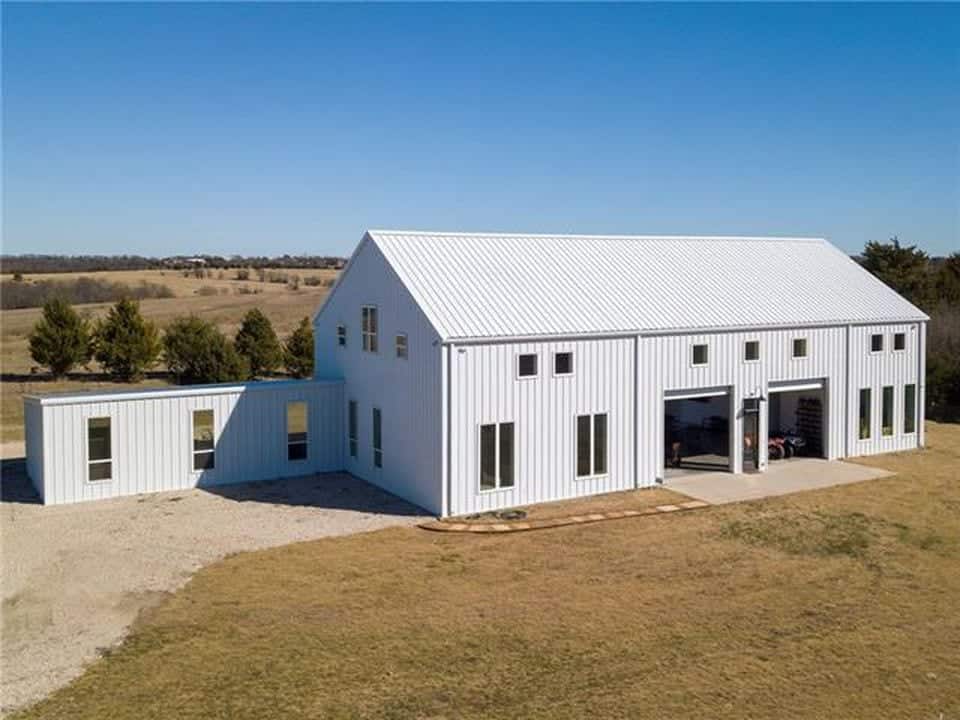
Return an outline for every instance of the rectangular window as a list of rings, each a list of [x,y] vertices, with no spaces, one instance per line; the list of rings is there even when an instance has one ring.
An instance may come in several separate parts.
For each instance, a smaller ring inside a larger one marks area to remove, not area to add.
[[[692,346],[692,365],[697,366],[706,365],[708,362],[708,346],[705,344],[697,344]]]
[[[871,388],[862,388],[859,392],[859,439],[863,440],[871,438]]]
[[[603,475],[607,473],[607,414],[601,414],[576,416],[576,427],[577,437],[576,442],[577,456],[576,471],[578,477],[585,477],[597,475]]]
[[[374,465],[378,468],[382,468],[382,447],[381,424],[381,410],[377,407],[373,408],[372,425]]]
[[[302,460],[307,458],[308,428],[307,403],[302,401],[287,402],[287,438],[288,460]]]
[[[884,386],[882,390],[882,426],[881,430],[883,436],[893,436],[894,424],[893,416],[894,412],[894,386]]]
[[[903,430],[904,434],[911,434],[915,432],[916,428],[916,386],[913,384],[908,384],[904,386],[904,425]]]
[[[396,334],[396,357],[404,359],[408,358],[408,353],[407,334]]]
[[[554,374],[559,376],[566,375],[571,375],[573,372],[573,356],[572,352],[563,352],[554,354]]]
[[[361,325],[362,331],[362,348],[364,352],[378,353],[378,309],[374,306],[362,306],[362,321]]]
[[[906,343],[905,338],[905,333],[894,333],[894,351],[900,351],[905,350]]]
[[[535,354],[522,354],[518,356],[518,377],[533,377],[537,375],[538,370],[537,365],[538,356]]]
[[[514,487],[514,477],[515,456],[514,447],[514,423],[505,423],[481,425],[480,430],[480,490],[485,491]]]
[[[193,469],[197,471],[214,469],[215,465],[214,454],[214,412],[210,409],[194,410],[193,415]]]
[[[111,419],[107,417],[87,418],[88,458],[88,480],[93,482],[112,479]]]
[[[749,362],[758,361],[760,356],[760,342],[755,340],[753,341],[746,341],[744,345],[744,361]]]
[[[349,451],[350,456],[354,458],[358,457],[358,407],[356,401],[350,400],[348,406],[348,429]]]
[[[884,336],[881,334],[871,334],[871,352],[878,353],[883,351],[883,344]]]
[[[792,358],[803,358],[807,357],[807,338],[794,338],[792,345]]]
[[[337,342],[339,347],[345,347],[347,343],[347,330],[345,325],[339,324],[337,326]]]

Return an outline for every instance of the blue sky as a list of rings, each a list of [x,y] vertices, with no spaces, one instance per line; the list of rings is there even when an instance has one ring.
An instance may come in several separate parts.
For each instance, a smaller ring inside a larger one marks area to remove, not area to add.
[[[134,253],[348,253],[366,227],[584,233],[818,235],[851,251],[894,234],[937,255],[960,247],[960,5],[342,5],[297,4],[3,5],[3,252]]]

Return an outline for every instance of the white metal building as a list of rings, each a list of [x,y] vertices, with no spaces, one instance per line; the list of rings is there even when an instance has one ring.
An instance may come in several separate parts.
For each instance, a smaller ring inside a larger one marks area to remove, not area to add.
[[[923,445],[924,345],[926,316],[823,239],[502,235],[369,231],[314,319],[316,362],[315,381],[126,393],[112,402],[80,396],[27,400],[28,466],[46,502],[59,502],[216,482],[233,482],[342,468],[440,515],[453,515],[645,486],[702,464],[733,472],[764,470],[768,463],[767,436],[789,428],[804,436],[810,453],[831,459],[917,447]],[[298,393],[307,393],[309,461],[298,466],[282,454],[290,433],[287,406]],[[118,461],[110,479],[93,481],[88,449],[104,431],[84,425],[83,418],[108,417]],[[219,408],[210,438],[198,441],[186,413],[207,407],[219,393],[262,398],[268,413],[232,400]],[[186,469],[210,442],[220,452],[262,453],[257,462],[224,460],[215,478]]]

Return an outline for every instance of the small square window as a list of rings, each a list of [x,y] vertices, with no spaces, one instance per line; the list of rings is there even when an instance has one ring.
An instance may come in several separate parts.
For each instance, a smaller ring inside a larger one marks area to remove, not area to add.
[[[807,338],[794,338],[792,346],[792,358],[803,358],[807,357]]]
[[[692,349],[692,364],[698,366],[707,365],[708,361],[708,346],[705,344],[695,344]]]
[[[407,334],[396,334],[396,357],[404,359],[408,358],[408,353]]]
[[[537,366],[537,354],[522,354],[518,356],[518,377],[532,377],[536,376],[538,371]]]
[[[894,351],[900,351],[905,350],[906,344],[906,338],[905,333],[894,333]]]
[[[878,353],[883,351],[883,340],[884,338],[882,334],[871,334],[871,352]]]
[[[345,325],[339,324],[337,327],[337,342],[339,347],[345,347],[347,343],[347,330]]]
[[[563,352],[554,354],[554,375],[571,375],[573,372],[573,356],[571,352]]]
[[[750,362],[759,360],[760,354],[760,346],[759,341],[746,341],[744,347],[744,361]]]

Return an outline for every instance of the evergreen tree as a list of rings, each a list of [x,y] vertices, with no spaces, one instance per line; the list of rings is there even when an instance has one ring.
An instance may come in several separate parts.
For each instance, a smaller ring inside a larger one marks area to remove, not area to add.
[[[236,350],[233,344],[211,323],[194,316],[176,318],[167,328],[163,341],[165,361],[170,371],[180,384],[231,382],[246,379],[249,373],[249,368],[245,360]]]
[[[867,242],[861,261],[864,268],[873,274],[890,287],[920,307],[929,307],[931,299],[931,290],[930,275],[928,271],[928,256],[914,246],[902,247],[896,235],[889,243]]]
[[[97,324],[94,337],[95,357],[105,370],[118,380],[128,382],[141,379],[145,371],[155,364],[161,351],[161,344],[156,326],[142,317],[138,303],[128,299],[122,299],[114,305],[105,319]]]
[[[313,374],[314,366],[314,339],[312,325],[306,316],[286,341],[284,351],[285,366],[289,374],[297,378],[307,378]]]
[[[270,321],[259,309],[254,308],[247,313],[236,336],[235,343],[237,351],[247,359],[251,378],[255,378],[272,372],[283,362],[283,354],[281,346]]]
[[[92,354],[90,329],[88,321],[82,317],[65,301],[59,298],[52,298],[44,304],[42,318],[34,327],[29,337],[29,347],[31,356],[35,362],[47,367],[55,378],[61,377],[78,364],[84,365],[89,362]]]

